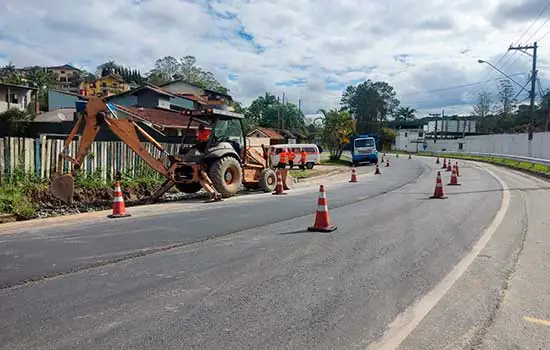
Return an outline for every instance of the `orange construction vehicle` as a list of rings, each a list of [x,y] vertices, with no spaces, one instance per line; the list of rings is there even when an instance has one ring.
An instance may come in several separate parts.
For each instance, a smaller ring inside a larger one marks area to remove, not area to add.
[[[108,128],[134,151],[141,159],[167,179],[145,202],[153,202],[174,186],[184,193],[194,193],[203,188],[216,200],[235,195],[242,185],[247,188],[272,192],[276,185],[276,175],[267,156],[267,147],[262,147],[263,153],[247,147],[242,123],[243,115],[227,111],[210,108],[185,112],[190,118],[183,140],[189,131],[192,122],[210,126],[211,130],[205,147],[186,147],[182,144],[178,155],[169,155],[161,145],[132,119],[117,117],[116,107],[106,103],[101,99],[91,97],[77,103],[78,119],[65,142],[64,149],[59,155],[56,171],[50,186],[50,191],[58,198],[70,204],[74,194],[74,178],[89,151],[91,145],[101,128]],[[75,158],[68,155],[69,146],[81,128],[84,123],[79,145]],[[161,151],[160,159],[155,158],[143,147],[139,135]],[[59,172],[65,159],[72,163],[70,172],[63,175]],[[287,172],[283,172],[283,181],[286,181]]]

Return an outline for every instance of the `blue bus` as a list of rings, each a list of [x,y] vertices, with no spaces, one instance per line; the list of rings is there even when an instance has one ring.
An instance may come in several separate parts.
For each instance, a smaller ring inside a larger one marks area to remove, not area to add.
[[[377,144],[378,138],[376,134],[361,134],[352,136],[350,141],[350,145],[352,157],[352,161],[354,165],[358,165],[365,162],[377,164],[378,162],[378,157]]]

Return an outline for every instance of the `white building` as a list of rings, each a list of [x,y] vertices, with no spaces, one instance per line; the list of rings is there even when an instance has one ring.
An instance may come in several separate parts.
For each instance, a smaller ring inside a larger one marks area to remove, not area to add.
[[[399,150],[413,152],[424,151],[423,145],[425,142],[425,131],[422,129],[399,129],[395,139],[394,149]]]
[[[461,133],[470,134],[476,132],[476,120],[468,120],[464,119],[460,120],[450,120],[444,119],[442,120],[429,121],[427,125],[423,128],[427,133],[432,134],[436,132],[439,134],[443,134],[448,133],[452,134]]]
[[[32,101],[32,98],[37,89],[31,87],[9,84],[0,83],[0,113],[7,111],[8,109],[15,108],[21,110],[27,110]]]

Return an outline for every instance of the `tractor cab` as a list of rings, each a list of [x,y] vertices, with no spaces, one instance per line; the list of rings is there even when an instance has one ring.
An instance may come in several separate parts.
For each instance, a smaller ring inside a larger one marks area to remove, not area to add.
[[[187,110],[184,114],[190,116],[189,122],[185,131],[179,153],[187,162],[202,163],[231,154],[241,162],[245,158],[246,142],[242,123],[243,115],[223,110],[209,108],[200,110]],[[191,129],[192,126],[199,129],[195,136]],[[208,134],[208,139],[200,138],[206,134]],[[189,147],[190,140],[194,140],[193,145]]]

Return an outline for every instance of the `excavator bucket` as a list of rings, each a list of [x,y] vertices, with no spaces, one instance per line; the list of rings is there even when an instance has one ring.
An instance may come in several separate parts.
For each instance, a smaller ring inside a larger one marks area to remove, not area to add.
[[[56,173],[53,178],[50,186],[50,190],[53,195],[67,204],[72,204],[73,195],[74,191],[74,179],[71,174],[67,174],[61,175],[58,173]]]

